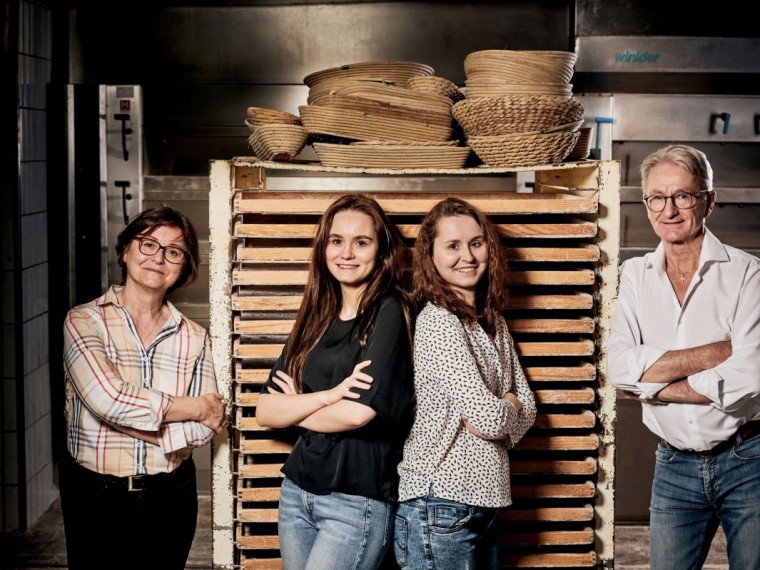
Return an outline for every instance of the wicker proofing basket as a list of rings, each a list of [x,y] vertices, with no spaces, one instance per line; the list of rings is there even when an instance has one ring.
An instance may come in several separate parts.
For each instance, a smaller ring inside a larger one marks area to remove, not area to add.
[[[553,164],[560,163],[568,154],[581,134],[577,131],[546,134],[517,134],[501,136],[486,136],[469,138],[467,142],[473,151],[487,166],[500,167],[527,167],[545,164]]]
[[[584,127],[579,129],[579,137],[576,143],[564,161],[576,161],[588,159],[591,149],[591,141],[593,133],[593,127]]]
[[[259,126],[249,138],[249,144],[257,157],[262,160],[276,160],[289,161],[299,154],[304,147],[308,138],[306,130],[300,125],[271,124]]]
[[[410,90],[436,94],[444,96],[450,99],[453,103],[464,99],[464,95],[454,83],[446,78],[435,76],[420,76],[410,78],[407,83],[407,86]]]
[[[246,123],[252,131],[257,127],[266,124],[284,124],[301,125],[299,117],[290,113],[273,109],[258,107],[248,107]]]
[[[500,97],[488,97],[462,100],[452,107],[452,115],[462,127],[466,137],[503,135],[539,131],[581,120],[584,116],[584,108],[579,101],[556,96],[524,95],[515,95]]]

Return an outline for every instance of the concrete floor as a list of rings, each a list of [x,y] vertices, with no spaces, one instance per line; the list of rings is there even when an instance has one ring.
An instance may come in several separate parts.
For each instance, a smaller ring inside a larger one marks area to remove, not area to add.
[[[0,567],[4,570],[29,569],[38,570],[67,567],[64,535],[59,503],[57,500],[39,521],[27,533],[12,535],[0,535]],[[616,552],[615,569],[620,570],[649,570],[648,550],[649,530],[647,526],[617,525],[615,530],[616,536]],[[200,495],[198,524],[195,538],[186,568],[195,569],[212,569],[211,534],[211,499],[209,495]],[[724,535],[719,531],[705,566],[705,570],[728,570]]]

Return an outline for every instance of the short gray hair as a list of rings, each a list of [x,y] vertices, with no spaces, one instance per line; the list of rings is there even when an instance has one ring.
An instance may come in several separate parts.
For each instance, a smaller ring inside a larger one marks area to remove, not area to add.
[[[674,144],[659,149],[646,157],[641,164],[640,171],[642,183],[642,189],[645,194],[650,171],[656,166],[663,163],[672,163],[684,169],[693,175],[700,190],[709,191],[713,190],[713,173],[712,168],[705,154],[701,151],[688,145]]]

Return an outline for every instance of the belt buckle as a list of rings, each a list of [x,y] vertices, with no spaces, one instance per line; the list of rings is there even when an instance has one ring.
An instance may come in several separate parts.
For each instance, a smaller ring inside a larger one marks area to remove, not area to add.
[[[143,490],[143,487],[139,485],[139,480],[140,482],[139,476],[127,476],[127,490],[130,492],[138,492]],[[136,482],[138,482],[138,486],[134,486]]]

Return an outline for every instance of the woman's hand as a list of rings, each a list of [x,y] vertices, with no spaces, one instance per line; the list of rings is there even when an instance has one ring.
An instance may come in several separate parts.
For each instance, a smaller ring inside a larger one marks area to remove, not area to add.
[[[522,404],[515,394],[508,392],[503,398],[512,404],[515,408],[518,413],[522,410]]]
[[[273,377],[272,380],[281,389],[283,394],[297,394],[294,381],[292,378],[283,371],[278,370]],[[274,389],[268,386],[268,393],[274,394],[279,393]]]
[[[358,399],[360,394],[351,390],[359,389],[362,390],[369,390],[374,379],[367,374],[361,371],[372,363],[368,360],[359,363],[355,366],[352,373],[333,389],[325,391],[327,398],[327,405],[331,405],[340,401],[344,398]]]

